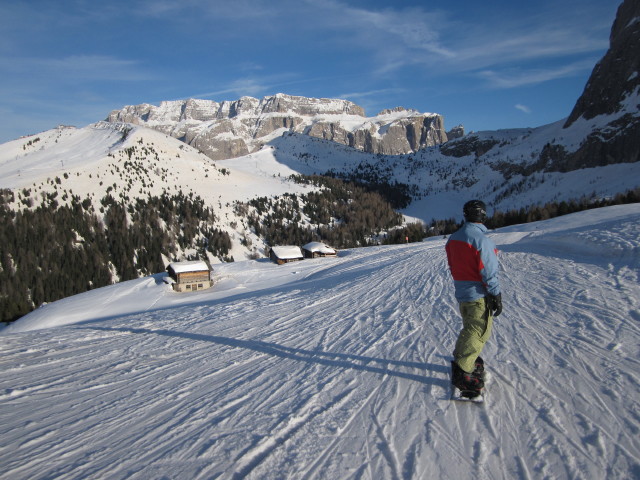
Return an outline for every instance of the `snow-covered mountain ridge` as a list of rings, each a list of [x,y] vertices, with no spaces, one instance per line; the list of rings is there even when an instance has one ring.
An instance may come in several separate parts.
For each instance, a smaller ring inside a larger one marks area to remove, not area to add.
[[[113,479],[188,478],[306,479],[351,478],[483,478],[502,479],[635,478],[640,466],[640,328],[640,206],[636,204],[593,210],[532,224],[509,227],[490,233],[498,246],[505,307],[483,354],[492,375],[485,406],[451,403],[448,399],[449,358],[460,324],[441,237],[414,244],[346,250],[338,258],[311,260],[280,266],[262,260],[216,265],[214,289],[186,295],[174,294],[158,275],[110,286],[56,302],[37,310],[0,333],[0,459],[2,478],[23,479],[108,477]]]
[[[555,201],[575,199],[583,196],[608,197],[637,187],[640,163],[623,163],[563,172],[542,172],[526,175],[522,171],[530,166],[536,153],[543,150],[549,137],[554,136],[566,146],[579,145],[585,131],[582,120],[566,131],[562,129],[562,122],[535,129],[518,129],[474,134],[441,147],[422,150],[415,154],[398,156],[372,155],[330,141],[299,134],[289,134],[276,138],[261,151],[238,158],[216,162],[185,144],[164,134],[139,126],[103,122],[79,129],[65,127],[0,145],[1,187],[12,189],[16,194],[16,205],[25,205],[25,189],[32,190],[29,196],[36,205],[42,195],[59,192],[58,201],[64,202],[64,193],[90,199],[96,205],[108,193],[126,204],[165,192],[197,195],[214,210],[219,220],[217,225],[234,237],[233,256],[239,260],[257,250],[241,245],[241,239],[251,235],[253,245],[262,251],[264,243],[241,224],[243,219],[236,214],[233,204],[261,196],[269,197],[311,191],[310,187],[292,182],[287,178],[293,174],[324,174],[328,172],[367,181],[406,184],[411,195],[411,203],[402,211],[409,216],[428,223],[431,219],[460,218],[460,206],[467,197],[482,197],[495,212]],[[458,155],[453,148],[460,142],[475,145],[476,149],[491,145],[482,155]],[[130,152],[138,166],[133,168]]]
[[[47,142],[42,137],[58,137],[60,129],[0,145],[1,188],[30,188],[34,173],[45,179],[64,173],[64,168],[84,158],[89,165],[96,156],[107,155],[127,147],[116,140],[123,129],[133,129],[151,142],[167,143],[166,151],[174,152],[178,147],[168,138],[171,134],[190,144],[194,141],[183,128],[222,136],[232,142],[241,141],[245,132],[254,139],[263,138],[250,148],[262,150],[217,164],[230,171],[241,165],[245,174],[252,175],[252,165],[261,179],[286,173],[324,174],[328,172],[341,177],[369,182],[406,185],[410,203],[404,213],[424,221],[460,216],[460,204],[466,197],[481,197],[494,209],[504,210],[585,196],[606,197],[638,187],[640,149],[636,132],[640,122],[640,91],[638,65],[640,41],[626,42],[639,34],[640,2],[628,0],[621,5],[613,29],[610,49],[596,68],[570,119],[535,128],[480,132],[469,135],[430,147],[423,147],[404,155],[374,155],[346,146],[331,135],[312,135],[310,123],[281,124],[264,137],[257,134],[256,125],[269,118],[284,118],[290,115],[322,124],[322,119],[340,124],[345,131],[354,132],[371,120],[377,123],[374,136],[389,131],[394,123],[415,115],[430,115],[402,109],[388,110],[368,120],[359,106],[345,100],[304,98],[280,94],[260,100],[246,97],[234,102],[218,103],[206,100],[165,101],[159,108],[150,105],[132,106],[111,113],[110,119],[138,123],[166,131],[167,136],[155,137],[151,131],[125,123],[101,122],[68,139],[61,138]],[[217,200],[230,200],[211,194],[223,184],[232,183],[239,198],[250,197],[243,185],[231,176],[217,179],[214,185],[197,187],[193,190],[211,205]],[[116,130],[112,139],[87,138],[98,127],[103,133],[110,128]],[[174,189],[178,184],[161,175],[156,188]],[[629,58],[628,63],[607,69],[609,58]],[[104,190],[108,182],[95,182],[85,190],[99,192]],[[166,160],[172,169],[193,168],[170,159],[172,152]],[[597,92],[605,90],[610,102],[596,102]],[[232,122],[223,127],[211,128],[215,121]],[[150,190],[143,186],[139,195]],[[578,105],[591,105],[589,111]],[[115,188],[122,188],[115,177]],[[115,144],[101,146],[113,139]],[[206,162],[203,155],[196,162]],[[47,185],[37,185],[44,191]],[[87,135],[85,143],[78,142]]]
[[[271,243],[300,243],[301,238],[329,231],[347,246],[362,245],[372,238],[384,238],[385,232],[399,223],[397,219],[372,225],[370,221],[389,217],[389,205],[361,196],[369,211],[359,213],[347,240],[336,229],[346,224],[344,212],[310,212],[319,205],[338,205],[335,197],[307,201],[305,196],[320,189],[291,180],[293,174],[324,174],[364,183],[390,196],[409,222],[461,218],[460,206],[471,197],[481,198],[490,206],[490,213],[583,198],[606,198],[639,187],[640,169],[637,128],[640,124],[636,57],[624,68],[611,68],[611,74],[602,75],[606,60],[597,66],[585,92],[608,89],[606,108],[586,94],[580,104],[596,105],[570,121],[562,121],[536,128],[480,132],[402,155],[371,154],[334,140],[341,129],[353,135],[364,125],[379,140],[396,125],[406,134],[411,130],[395,124],[419,113],[398,109],[381,112],[373,125],[352,102],[278,95],[260,100],[248,98],[215,106],[209,101],[170,102],[144,111],[131,107],[132,119],[151,126],[167,125],[174,134],[183,126],[221,135],[233,144],[247,132],[256,142],[250,148],[263,148],[244,156],[216,161],[182,141],[162,132],[131,123],[101,122],[81,128],[62,127],[0,145],[0,186],[2,194],[7,243],[15,249],[0,258],[0,311],[25,312],[61,295],[48,295],[42,271],[66,274],[77,286],[72,293],[111,282],[162,271],[171,260],[205,256],[211,263],[262,257]],[[620,40],[635,36],[634,2],[623,2],[606,58],[627,58],[620,48],[637,49],[639,42],[628,44]],[[84,256],[103,272],[98,282],[86,268],[82,277],[53,262],[85,247]],[[326,121],[331,134],[311,135],[311,130]],[[54,211],[61,205],[80,218],[72,221]],[[59,252],[47,247],[43,232],[57,232],[59,237],[48,240]],[[40,217],[32,221],[21,214],[42,208]],[[218,131],[209,127],[219,120],[228,123]],[[371,225],[365,233],[359,232],[358,221]],[[18,295],[22,298],[19,308],[10,305]],[[46,221],[61,217],[56,228]],[[270,132],[257,141],[256,131]],[[306,117],[300,125],[290,118]],[[40,234],[27,229],[37,224]],[[261,131],[261,121],[272,126]],[[16,217],[24,222],[15,230]],[[68,279],[54,284],[70,286]],[[411,139],[423,138],[413,130]],[[14,319],[17,312],[2,318]],[[354,197],[340,200],[348,204]]]
[[[320,99],[278,94],[260,99],[245,97],[235,101],[218,102],[200,99],[162,102],[159,106],[147,104],[124,107],[109,114],[106,121],[131,123],[147,126],[177,138],[205,153],[214,160],[226,159],[245,155],[257,151],[274,138],[286,132],[296,132],[341,143],[369,153],[396,154],[410,153],[426,146],[438,144],[447,140],[443,119],[438,115],[399,108],[384,111],[373,117],[366,117],[363,109],[352,102],[338,99]]]
[[[133,121],[164,130],[191,144],[195,137],[187,133],[186,126],[195,119],[197,134],[218,135],[216,127],[209,123],[215,117],[226,121],[249,122],[243,127],[227,125],[218,132],[228,141],[245,143],[246,133],[238,133],[248,127],[252,137],[277,148],[274,153],[277,160],[305,173],[330,174],[370,183],[404,184],[411,201],[406,213],[427,221],[459,214],[459,208],[453,208],[452,201],[460,202],[459,192],[481,197],[494,208],[502,210],[586,196],[603,197],[638,187],[640,152],[640,30],[640,1],[626,0],[620,6],[612,30],[609,50],[595,67],[582,95],[568,118],[542,127],[473,133],[453,140],[441,135],[437,141],[423,141],[425,135],[393,122],[405,122],[407,115],[424,115],[402,109],[382,112],[380,116],[363,123],[363,112],[355,105],[344,100],[310,99],[280,95],[259,100],[250,98],[220,104],[191,100],[163,104],[160,108],[147,105],[126,108],[110,115],[110,119]],[[395,131],[414,139],[410,149],[403,147],[390,153],[407,152],[403,155],[365,155],[377,149],[362,147],[372,141],[365,139],[356,146],[352,141],[363,128],[370,129],[372,138]],[[303,120],[277,122],[269,127],[270,135],[256,138],[256,117],[316,114],[312,127]],[[444,132],[444,124],[426,130]],[[341,144],[358,147],[354,149],[343,149]],[[317,141],[330,140],[338,145]],[[203,117],[203,111],[211,112]]]
[[[186,144],[154,130],[127,124],[100,122],[83,128],[63,127],[0,145],[0,170],[2,174],[0,188],[7,188],[15,192],[15,208],[23,208],[27,205],[38,205],[43,198],[53,195],[60,204],[68,203],[74,195],[81,200],[89,199],[97,211],[102,199],[108,194],[127,205],[135,204],[137,199],[145,199],[165,193],[191,195],[201,198],[207,206],[213,208],[218,219],[217,226],[230,233],[234,238],[231,255],[239,259],[254,251],[241,244],[240,236],[252,236],[241,224],[243,219],[234,212],[235,202],[245,202],[258,196],[275,196],[312,191],[312,187],[295,183],[288,179],[295,171],[275,161],[272,150],[268,148],[238,160],[215,163],[209,158]],[[253,239],[260,248],[261,242],[253,235]]]

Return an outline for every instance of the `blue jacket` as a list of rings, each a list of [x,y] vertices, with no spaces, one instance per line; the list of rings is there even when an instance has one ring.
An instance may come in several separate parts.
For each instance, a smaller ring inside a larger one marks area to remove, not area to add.
[[[500,293],[500,287],[498,279],[498,268],[497,250],[494,242],[484,235],[488,229],[482,224],[478,223],[466,222],[458,231],[451,235],[445,247],[449,266],[454,282],[456,299],[460,302],[466,302],[476,300],[489,294],[496,295]]]

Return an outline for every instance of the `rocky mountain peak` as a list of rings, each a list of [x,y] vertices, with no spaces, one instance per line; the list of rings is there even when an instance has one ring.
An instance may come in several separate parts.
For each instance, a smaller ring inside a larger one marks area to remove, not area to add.
[[[640,86],[640,0],[626,0],[619,6],[610,36],[610,48],[593,70],[584,90],[565,124],[565,128],[570,126],[579,118],[591,119],[599,115],[609,115],[621,111],[624,107],[625,99],[631,95],[638,96],[638,90]],[[638,104],[631,106],[638,110]]]
[[[146,104],[127,106],[110,113],[106,121],[131,123],[150,127],[179,139],[199,149],[215,160],[235,157],[254,152],[270,141],[286,132],[303,134],[336,142],[370,153],[395,154],[411,153],[423,148],[446,142],[447,138],[442,117],[436,114],[424,113],[399,107],[384,111],[374,117],[366,117],[364,109],[356,104],[345,99],[311,98],[288,95],[281,93],[259,99],[246,96],[234,101],[217,102],[203,99],[193,99],[163,102],[158,106]]]
[[[311,98],[281,94],[277,94],[270,97],[266,97],[261,100],[261,113],[283,113],[292,112],[301,116],[310,116],[322,114],[329,115],[352,115],[365,116],[364,110],[359,106],[347,100],[322,98]]]
[[[387,115],[402,112],[404,112],[416,114],[420,114],[421,113],[416,110],[412,109],[406,109],[405,107],[399,106],[392,109],[385,109],[378,113],[378,116]]]
[[[575,152],[570,153],[551,144],[541,156],[541,161],[549,163],[564,171],[615,163],[628,163],[640,161],[640,0],[625,0],[619,7],[610,35],[610,48],[594,68],[582,94],[564,125],[564,130],[578,125],[580,119],[589,120],[592,124],[592,130]]]

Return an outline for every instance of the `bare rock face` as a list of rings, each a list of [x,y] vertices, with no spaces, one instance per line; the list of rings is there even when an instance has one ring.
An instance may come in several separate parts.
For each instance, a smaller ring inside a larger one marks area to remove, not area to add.
[[[386,110],[374,118],[364,122],[358,128],[350,130],[345,128],[338,122],[319,121],[311,125],[306,131],[308,135],[346,145],[370,153],[394,155],[411,153],[423,148],[446,142],[447,138],[444,128],[442,117],[438,115],[426,114],[410,111],[405,111],[407,115],[390,117]]]
[[[323,98],[319,99],[280,94],[270,97],[265,97],[261,102],[262,106],[261,113],[284,113],[291,112],[298,116],[311,116],[321,114],[348,115],[365,116],[364,110],[357,105],[345,100],[327,99]]]
[[[522,129],[498,132],[482,132],[454,139],[454,132],[447,132],[451,141],[441,147],[440,151],[443,155],[461,158],[474,155],[476,159],[489,154],[493,168],[502,172],[506,178],[516,174],[527,176],[537,172],[564,172],[619,163],[640,162],[640,0],[625,0],[620,6],[610,34],[610,47],[604,56],[595,66],[583,92],[566,121],[553,128],[543,127],[549,136],[543,145],[541,133]],[[513,162],[511,158],[523,158],[521,151],[531,151],[528,160]]]
[[[582,94],[563,127],[569,128],[580,120],[592,120],[601,117],[607,122],[593,122],[600,124],[586,139],[577,151],[568,156],[561,167],[565,170],[617,163],[636,162],[640,160],[640,0],[625,0],[618,9],[610,36],[610,48],[594,69]]]
[[[450,130],[446,132],[448,140],[451,140],[464,137],[465,135],[465,130],[463,125],[457,125]]]
[[[213,159],[230,158],[248,154],[260,148],[274,138],[286,132],[296,132],[332,141],[367,152],[393,155],[411,153],[425,147],[439,144],[448,141],[441,115],[416,112],[400,107],[382,112],[374,117],[367,117],[361,107],[349,101],[337,99],[320,99],[279,94],[259,100],[251,97],[243,97],[236,101],[220,103],[208,100],[190,99],[182,101],[163,102],[158,106],[146,104],[127,107],[111,112],[106,121],[138,124],[153,128],[183,141],[199,149]]]
[[[310,136],[327,140],[346,145],[350,145],[351,144],[349,132],[337,123],[318,121],[309,126],[305,132]]]
[[[569,126],[579,118],[591,119],[599,115],[609,115],[620,111],[624,104],[626,98],[637,93],[640,83],[640,0],[625,0],[620,6],[610,34],[610,47],[606,54],[594,68],[585,88],[564,126]]]

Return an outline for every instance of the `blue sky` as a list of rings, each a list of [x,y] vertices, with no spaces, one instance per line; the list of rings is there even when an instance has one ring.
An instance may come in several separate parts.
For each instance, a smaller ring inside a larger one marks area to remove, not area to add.
[[[539,0],[535,2],[502,1],[354,0],[138,0],[97,2],[90,0],[4,2],[0,3],[0,142],[49,129],[59,124],[82,126],[106,118],[110,111],[126,105],[190,98],[234,100],[246,95],[260,98],[280,92],[300,96],[348,99],[364,107],[368,116],[398,106],[444,115],[446,129],[462,123],[467,131],[544,125],[568,116],[594,66],[607,50],[611,26],[621,0]]]

